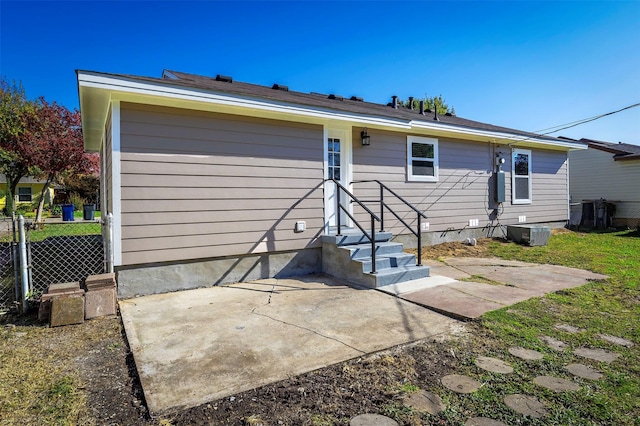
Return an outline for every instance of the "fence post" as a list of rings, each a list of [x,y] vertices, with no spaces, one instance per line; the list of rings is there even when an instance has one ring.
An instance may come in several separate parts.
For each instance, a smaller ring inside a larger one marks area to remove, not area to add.
[[[114,267],[113,244],[113,217],[112,213],[107,213],[107,232],[108,238],[106,254],[107,256],[107,273],[114,273]]]
[[[22,289],[21,294],[22,308],[22,312],[26,313],[28,308],[27,295],[29,291],[28,272],[28,264],[26,248],[26,240],[24,219],[21,214],[18,219],[19,235],[19,251],[20,263],[21,279]]]

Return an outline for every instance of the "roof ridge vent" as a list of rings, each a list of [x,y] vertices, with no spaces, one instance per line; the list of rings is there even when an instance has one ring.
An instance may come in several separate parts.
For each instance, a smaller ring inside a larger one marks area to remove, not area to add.
[[[364,102],[363,97],[352,96],[351,95],[350,100],[360,102]]]
[[[344,100],[344,97],[339,95],[331,94],[328,97],[328,99],[332,99],[342,101]]]
[[[289,90],[288,86],[279,84],[275,83],[277,84],[273,84],[272,89],[277,90],[285,91],[289,91]]]
[[[233,82],[233,78],[230,76],[226,76],[218,74],[215,79],[217,81],[231,83]]]

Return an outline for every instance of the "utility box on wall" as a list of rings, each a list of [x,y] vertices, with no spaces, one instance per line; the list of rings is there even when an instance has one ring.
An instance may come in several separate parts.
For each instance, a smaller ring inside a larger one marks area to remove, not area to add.
[[[499,203],[504,203],[506,200],[505,175],[505,171],[499,171],[495,173],[496,184],[495,201]]]
[[[548,226],[538,225],[507,225],[507,238],[515,242],[532,246],[546,246],[551,234],[550,228]]]

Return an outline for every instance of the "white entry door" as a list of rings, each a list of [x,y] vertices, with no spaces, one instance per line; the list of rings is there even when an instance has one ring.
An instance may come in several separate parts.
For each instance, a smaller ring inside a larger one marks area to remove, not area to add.
[[[324,152],[325,156],[324,160],[325,176],[326,179],[334,179],[339,182],[346,188],[350,190],[351,160],[351,148],[349,132],[340,130],[329,130],[326,134]],[[337,204],[336,200],[337,194],[335,183],[328,180],[325,184],[325,223],[327,228],[332,227],[337,225]],[[349,225],[348,219],[344,212],[340,211],[341,217],[341,223],[344,227]],[[348,208],[351,214],[350,203],[347,203],[347,198],[342,192],[341,202]]]

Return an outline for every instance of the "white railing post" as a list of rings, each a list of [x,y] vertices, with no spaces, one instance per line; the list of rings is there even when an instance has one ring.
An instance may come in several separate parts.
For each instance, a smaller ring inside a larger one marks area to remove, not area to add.
[[[22,309],[23,313],[26,313],[28,309],[27,295],[29,291],[28,270],[28,262],[26,248],[26,239],[24,218],[21,214],[18,218],[19,236],[19,250],[21,278],[22,291],[21,293]]]

